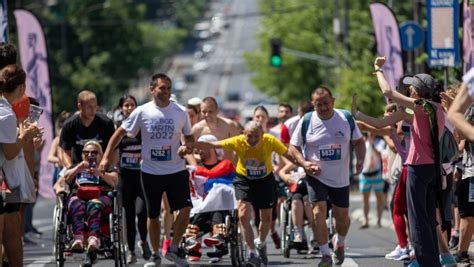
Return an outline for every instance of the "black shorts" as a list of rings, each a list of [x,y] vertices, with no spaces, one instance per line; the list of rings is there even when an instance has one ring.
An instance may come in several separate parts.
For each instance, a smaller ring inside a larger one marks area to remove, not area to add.
[[[182,209],[188,207],[192,207],[192,203],[190,198],[189,179],[189,173],[186,169],[177,173],[166,175],[154,175],[143,172],[141,172],[141,177],[142,187],[147,207],[148,217],[152,219],[156,218],[160,215],[161,203],[163,192],[167,193],[168,200],[170,205],[171,211]]]
[[[4,211],[3,198],[0,194],[0,215],[4,213]]]
[[[469,189],[470,179],[474,179],[474,177],[470,177],[462,180],[457,183],[457,193],[459,214],[461,218],[473,217],[474,215],[474,202],[469,202]]]
[[[349,190],[349,186],[338,188],[331,187],[324,184],[317,179],[313,177],[307,176],[305,180],[306,180],[309,199],[312,203],[329,200],[333,205],[342,208],[349,208],[349,196],[350,192]]]
[[[307,183],[305,182],[306,178],[305,178],[298,180],[298,184],[296,189],[295,192],[291,193],[290,196],[292,201],[295,200],[308,201],[308,194]]]
[[[277,185],[273,173],[271,173],[265,177],[260,179],[252,180],[238,174],[237,174],[235,179],[233,183],[235,189],[236,199],[246,201],[251,203],[255,208],[260,209],[266,209],[274,207],[277,197]]]

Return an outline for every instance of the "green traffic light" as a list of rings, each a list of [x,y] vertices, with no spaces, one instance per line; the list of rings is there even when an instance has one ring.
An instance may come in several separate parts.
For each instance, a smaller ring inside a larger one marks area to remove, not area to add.
[[[281,66],[282,60],[280,56],[277,56],[275,55],[271,57],[271,65],[276,67],[280,67]]]

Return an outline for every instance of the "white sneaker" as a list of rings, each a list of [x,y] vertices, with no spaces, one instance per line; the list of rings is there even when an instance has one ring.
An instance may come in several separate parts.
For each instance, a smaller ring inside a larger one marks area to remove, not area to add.
[[[401,249],[399,245],[397,245],[397,247],[391,252],[385,255],[385,258],[388,259],[400,261],[401,260],[409,259],[409,250],[406,248]]]

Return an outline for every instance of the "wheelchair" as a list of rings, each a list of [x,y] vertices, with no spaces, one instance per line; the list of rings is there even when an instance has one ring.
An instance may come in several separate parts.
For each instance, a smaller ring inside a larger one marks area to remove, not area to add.
[[[243,237],[240,231],[238,215],[237,210],[232,210],[229,215],[225,215],[225,224],[226,230],[224,234],[224,239],[226,247],[229,248],[230,246],[229,255],[231,259],[232,266],[243,266],[245,263],[245,246],[244,242]],[[193,238],[198,239],[202,237],[208,233],[204,231],[201,231]],[[182,247],[184,248],[186,245],[186,238],[183,237]],[[188,256],[192,256],[192,253],[191,253],[185,249],[185,251]]]
[[[105,209],[102,213],[101,224],[100,246],[98,250],[91,253],[87,253],[85,262],[81,265],[87,267],[91,266],[96,262],[98,254],[106,259],[113,259],[116,267],[126,266],[126,249],[124,239],[124,233],[125,233],[122,207],[119,194],[117,190],[112,190],[107,195],[113,199],[113,206]],[[75,251],[71,250],[70,245],[73,238],[71,224],[71,220],[67,208],[68,201],[71,196],[66,193],[58,193],[53,218],[54,223],[53,236],[53,255],[55,258],[56,266],[60,267],[64,266],[67,254],[76,253],[83,253],[86,251]]]
[[[306,254],[309,250],[307,239],[302,242],[294,242],[294,224],[292,218],[292,208],[291,210],[292,195],[287,187],[287,198],[280,208],[281,237],[281,252],[284,258],[290,258],[291,251],[292,249],[297,250],[297,254]],[[328,228],[329,237],[329,241],[332,240],[332,237],[335,233],[334,223],[333,219],[331,206],[328,200],[328,213],[326,221]],[[304,227],[309,225],[306,220],[303,226]],[[332,249],[332,242],[329,242],[329,245]]]

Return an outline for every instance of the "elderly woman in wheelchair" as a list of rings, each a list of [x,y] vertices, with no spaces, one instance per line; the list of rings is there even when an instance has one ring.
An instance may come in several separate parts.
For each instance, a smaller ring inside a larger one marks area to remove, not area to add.
[[[71,217],[73,238],[71,248],[73,251],[84,251],[84,239],[87,235],[86,251],[89,253],[98,250],[100,245],[100,226],[101,214],[104,209],[108,207],[112,207],[113,201],[111,197],[107,194],[117,185],[118,179],[118,173],[113,169],[104,172],[98,169],[98,163],[102,158],[103,153],[101,145],[98,142],[90,140],[84,145],[82,153],[82,162],[78,163],[67,170],[64,176],[65,182],[69,185],[71,192],[68,207],[68,212]]]

